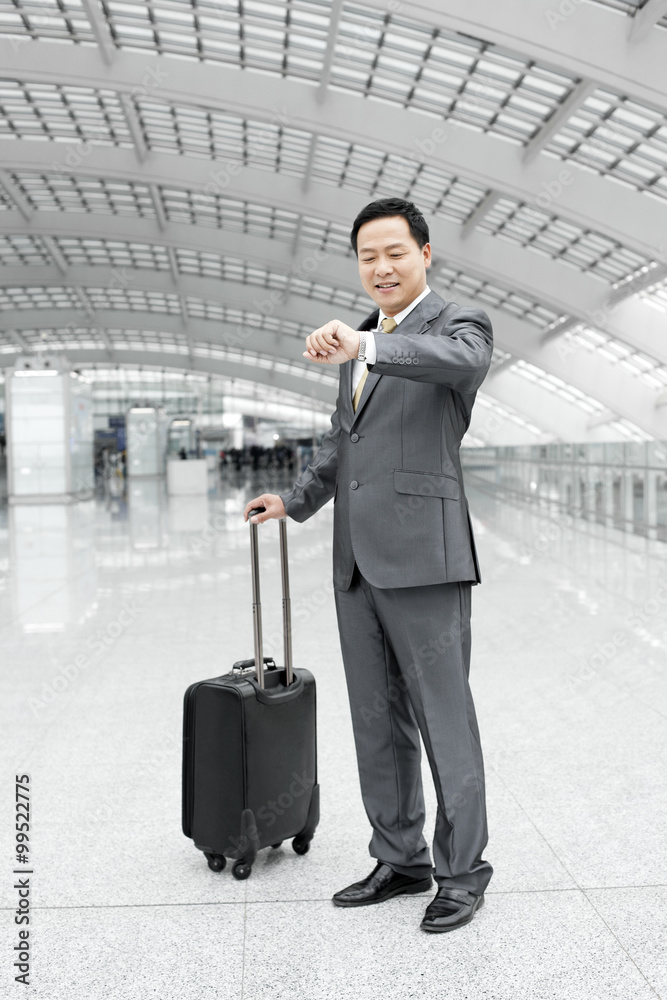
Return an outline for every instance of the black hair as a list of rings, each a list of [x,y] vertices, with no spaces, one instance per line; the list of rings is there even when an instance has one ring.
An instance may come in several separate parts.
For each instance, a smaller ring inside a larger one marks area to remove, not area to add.
[[[358,257],[357,240],[359,230],[364,223],[379,218],[398,216],[403,216],[407,220],[411,234],[421,250],[429,241],[429,228],[423,215],[413,202],[407,201],[401,198],[394,197],[377,200],[366,205],[356,217],[350,235],[351,246]]]

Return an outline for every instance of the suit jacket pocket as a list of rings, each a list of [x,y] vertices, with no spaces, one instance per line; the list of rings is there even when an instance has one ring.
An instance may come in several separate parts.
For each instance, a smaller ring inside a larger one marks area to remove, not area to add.
[[[394,488],[397,492],[425,496],[435,496],[452,500],[460,500],[460,488],[457,478],[439,473],[429,473],[395,469],[394,474]]]

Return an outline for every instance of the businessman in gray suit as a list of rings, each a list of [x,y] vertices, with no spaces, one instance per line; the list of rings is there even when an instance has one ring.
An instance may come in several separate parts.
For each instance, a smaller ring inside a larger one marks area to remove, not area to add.
[[[245,507],[244,520],[256,505],[267,508],[253,522],[287,516],[302,523],[334,497],[333,576],[335,600],[364,805],[374,833],[368,849],[377,863],[371,874],[332,896],[336,906],[362,906],[429,889],[434,876],[438,889],[419,926],[430,932],[450,931],[469,922],[482,903],[493,869],[482,857],[487,838],[483,760],[475,711],[469,684],[471,587],[481,581],[458,451],[470,421],[474,398],[490,366],[493,339],[490,320],[482,310],[444,301],[425,281],[431,255],[427,222],[413,203],[390,197],[366,205],[353,224],[351,239],[363,288],[379,306],[355,330],[335,319],[307,336],[304,356],[314,363],[339,365],[339,394],[330,427],[312,461],[286,493],[258,495]],[[420,763],[420,733],[427,753],[438,800],[432,860],[422,832],[425,818]]]

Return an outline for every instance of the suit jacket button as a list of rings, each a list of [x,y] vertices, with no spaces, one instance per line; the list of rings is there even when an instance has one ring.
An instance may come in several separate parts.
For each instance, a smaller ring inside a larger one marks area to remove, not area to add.
[[[359,485],[358,481],[354,480],[350,483],[350,488],[353,489],[357,489]]]
[[[404,364],[405,363],[405,359],[403,357],[399,357],[398,359],[398,363],[400,364]]]
[[[356,443],[359,439],[359,434],[355,432],[351,434],[351,438],[350,438],[353,443]]]

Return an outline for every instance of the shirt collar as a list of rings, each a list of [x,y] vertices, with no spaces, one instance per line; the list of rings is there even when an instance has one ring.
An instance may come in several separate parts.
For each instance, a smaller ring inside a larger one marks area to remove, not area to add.
[[[429,294],[431,290],[427,283],[425,290],[410,303],[410,305],[393,317],[397,324],[397,325],[417,306],[419,302]],[[381,329],[382,320],[387,317],[380,307],[378,322],[378,329]]]

